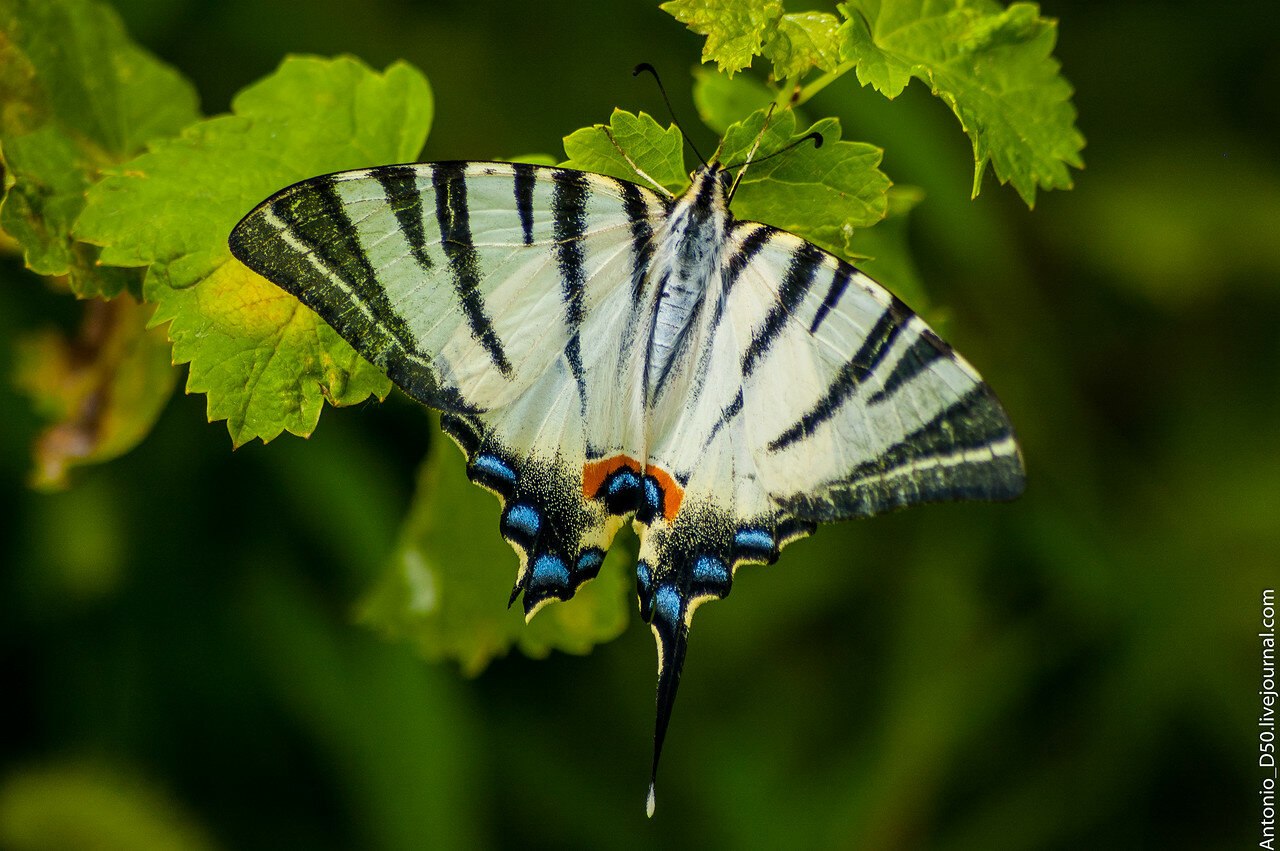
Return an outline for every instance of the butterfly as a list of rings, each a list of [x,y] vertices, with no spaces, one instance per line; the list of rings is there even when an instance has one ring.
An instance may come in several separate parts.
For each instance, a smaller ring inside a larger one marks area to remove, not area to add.
[[[228,240],[233,256],[310,307],[409,396],[442,412],[442,427],[463,450],[470,480],[499,495],[501,532],[520,557],[509,605],[522,596],[527,619],[549,602],[566,600],[598,573],[615,533],[629,521],[641,540],[634,576],[640,613],[657,638],[657,714],[646,812],[653,814],[657,770],[697,606],[728,595],[740,564],[775,562],[782,547],[826,522],[871,515],[931,500],[1011,500],[1025,487],[1021,454],[1006,413],[979,374],[900,300],[844,260],[784,230],[732,217],[732,172],[714,160],[693,172],[689,188],[676,198],[632,181],[562,168],[513,163],[461,161],[392,165],[320,176],[288,187],[262,202],[235,227]]]

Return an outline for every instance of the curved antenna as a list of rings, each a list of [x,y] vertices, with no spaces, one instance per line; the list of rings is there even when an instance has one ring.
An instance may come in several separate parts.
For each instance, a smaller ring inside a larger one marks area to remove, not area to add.
[[[764,157],[753,159],[753,155],[758,143],[743,163],[723,166],[726,170],[746,166],[753,163],[761,163],[785,153],[808,141],[813,140],[815,149],[820,149],[824,143],[824,138],[820,132],[814,131],[805,136],[790,143],[784,147]]]
[[[768,122],[762,130],[746,159],[742,164],[725,166],[726,170],[741,166],[741,170],[736,175],[725,202],[730,203],[748,166],[754,162],[758,163],[763,162],[788,152],[802,144],[813,139],[815,150],[821,148],[824,142],[824,138],[820,132],[814,131],[774,152],[757,160],[753,158],[763,137],[764,131]]]
[[[639,63],[633,70],[633,77],[639,76],[643,72],[647,72],[652,75],[659,89],[672,121],[680,132],[684,140],[702,163],[704,167],[708,165],[707,161],[700,153],[676,117],[675,113],[666,91],[655,68],[650,63]]]

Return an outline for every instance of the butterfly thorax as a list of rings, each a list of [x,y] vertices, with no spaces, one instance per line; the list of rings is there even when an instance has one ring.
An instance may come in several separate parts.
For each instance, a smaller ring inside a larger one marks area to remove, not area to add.
[[[656,299],[646,352],[645,393],[646,404],[650,406],[668,389],[673,370],[689,355],[692,333],[707,301],[708,293],[718,289],[719,263],[731,217],[728,209],[725,173],[718,164],[712,164],[695,171],[690,188],[674,202],[664,226],[655,233],[655,254],[651,269],[655,280],[650,290]]]

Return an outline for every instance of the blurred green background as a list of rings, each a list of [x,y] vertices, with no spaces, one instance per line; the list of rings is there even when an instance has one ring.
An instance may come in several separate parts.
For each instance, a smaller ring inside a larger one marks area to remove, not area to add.
[[[1060,2],[1042,5],[1061,25],[1058,54],[1076,93],[1088,164],[1072,192],[1042,193],[1033,212],[989,177],[981,198],[970,202],[971,152],[952,115],[917,82],[892,104],[845,77],[810,103],[810,116],[839,115],[847,137],[884,146],[886,173],[927,193],[912,215],[911,242],[933,305],[946,309],[949,336],[998,390],[1021,434],[1031,479],[1025,498],[1011,505],[944,505],[828,528],[790,548],[775,567],[744,569],[731,600],[701,610],[664,761],[656,819],[642,815],[653,715],[654,642],[637,616],[622,637],[587,656],[505,657],[472,680],[353,624],[353,605],[386,566],[431,432],[427,414],[402,398],[324,414],[316,436],[232,449],[223,424],[206,425],[203,396],[174,397],[149,439],[122,460],[77,472],[72,490],[45,496],[24,488],[39,420],[8,382],[0,386],[0,561],[0,846],[17,849],[582,847],[703,845],[889,848],[1242,847],[1258,841],[1259,592],[1280,579],[1280,166],[1280,57],[1262,0],[1211,14],[1202,3]],[[493,158],[531,151],[558,153],[560,136],[606,118],[614,105],[665,115],[654,89],[629,77],[639,60],[662,68],[680,114],[694,124],[687,77],[702,42],[649,2],[551,4],[311,0],[116,0],[134,37],[195,80],[209,115],[290,52],[355,53],[377,68],[404,57],[430,77],[438,111],[423,159]],[[0,260],[0,371],[11,374],[18,332],[51,323],[73,328],[80,308],[5,257]]]

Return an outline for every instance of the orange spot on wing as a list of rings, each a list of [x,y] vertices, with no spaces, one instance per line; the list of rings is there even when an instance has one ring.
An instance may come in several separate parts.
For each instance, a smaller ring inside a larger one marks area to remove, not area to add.
[[[596,498],[607,477],[619,468],[628,467],[639,476],[641,467],[640,463],[626,455],[618,455],[609,458],[585,462],[583,469],[583,494],[586,499],[592,499]]]
[[[639,478],[642,468],[640,462],[624,454],[619,454],[608,458],[585,462],[583,469],[583,495],[588,500],[597,498],[608,476],[622,468],[630,468]],[[670,473],[660,467],[649,465],[643,469],[643,474],[652,477],[658,484],[663,493],[663,515],[666,520],[672,521],[678,512],[683,500],[683,488]]]
[[[671,474],[661,468],[651,465],[646,468],[645,473],[657,480],[664,494],[663,515],[665,519],[669,521],[673,520],[679,510],[683,497],[683,489]]]

